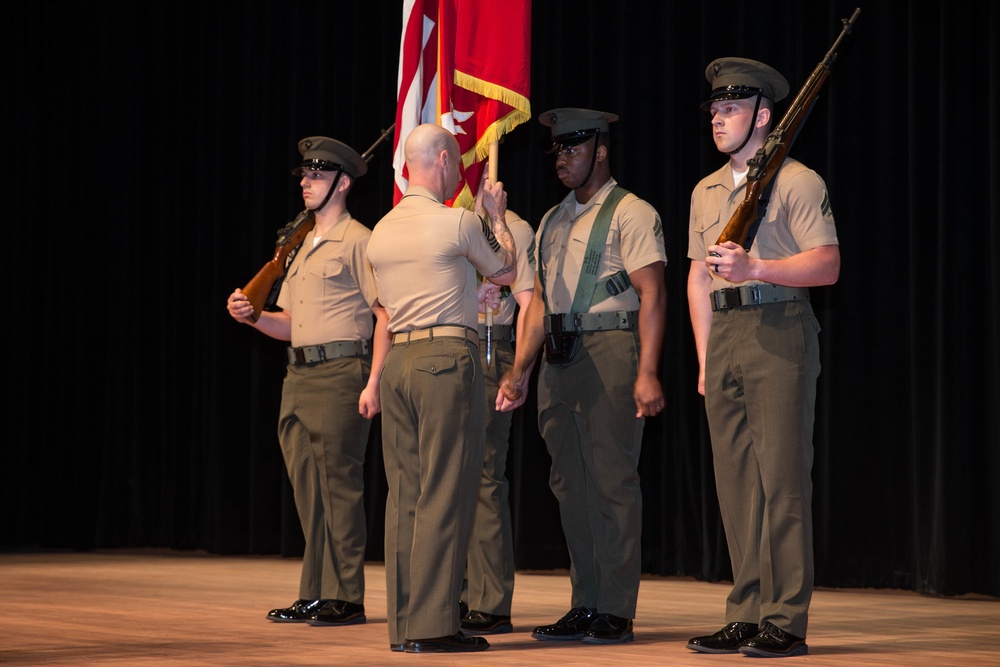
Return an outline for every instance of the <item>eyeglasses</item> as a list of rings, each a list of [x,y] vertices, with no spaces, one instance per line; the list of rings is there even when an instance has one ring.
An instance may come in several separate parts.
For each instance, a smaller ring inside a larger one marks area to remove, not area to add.
[[[580,145],[564,147],[566,146],[557,147],[549,152],[558,157],[565,154],[567,157],[571,158],[583,151],[583,146]]]

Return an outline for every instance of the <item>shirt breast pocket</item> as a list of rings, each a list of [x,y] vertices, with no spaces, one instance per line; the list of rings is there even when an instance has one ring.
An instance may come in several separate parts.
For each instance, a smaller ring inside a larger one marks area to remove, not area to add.
[[[776,200],[772,199],[773,205],[767,207],[761,224],[774,224],[778,219],[780,215],[781,209]]]
[[[323,290],[325,295],[334,295],[342,293],[344,289],[350,285],[352,281],[346,266],[342,263],[338,261],[328,261],[311,268],[312,275],[323,284]]]
[[[559,253],[556,251],[555,244],[551,237],[547,238],[543,237],[543,241],[539,247],[539,260],[541,261],[543,272],[547,274],[551,272],[553,266]]]
[[[699,234],[706,237],[707,242],[706,245],[714,244],[716,240],[721,233],[720,220],[720,212],[718,211],[700,214],[694,221],[694,231]]]
[[[289,282],[298,275],[301,268],[301,264],[294,261],[288,269],[286,274],[283,279],[283,282]]]
[[[600,260],[606,267],[611,266],[617,266],[618,262],[618,256],[616,251],[619,234],[616,226],[613,223],[609,228],[603,243]],[[587,252],[590,247],[590,230],[585,234],[574,231],[570,238],[572,255],[579,257],[586,265],[587,261]]]

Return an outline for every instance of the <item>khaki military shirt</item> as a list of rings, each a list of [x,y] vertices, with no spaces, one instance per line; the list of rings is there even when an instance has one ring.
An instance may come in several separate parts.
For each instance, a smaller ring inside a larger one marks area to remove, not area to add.
[[[562,202],[547,212],[536,235],[537,249],[536,266],[541,266],[548,311],[552,313],[570,313],[591,232],[601,206],[617,182],[612,177],[577,214],[577,203],[574,192],[570,192]],[[598,282],[622,271],[628,273],[658,261],[666,263],[666,257],[661,219],[656,210],[645,201],[630,193],[621,200],[613,214],[597,276]],[[610,297],[591,307],[582,307],[581,312],[606,312],[639,310],[639,298],[633,287],[629,288],[620,294]]]
[[[825,183],[818,174],[794,159],[787,158],[775,177],[765,216],[759,226],[749,253],[751,257],[763,259],[781,259],[816,247],[838,244],[834,219]],[[702,179],[693,190],[690,209],[688,258],[697,261],[704,261],[708,254],[707,247],[715,244],[736,208],[745,199],[746,179],[734,188],[731,165],[727,162],[722,168]],[[732,283],[713,274],[713,290],[733,287]],[[743,284],[754,284],[762,281],[751,280]]]
[[[314,231],[309,232],[286,273],[277,302],[278,306],[291,314],[291,347],[320,344],[338,340],[371,340],[374,328],[372,306],[377,299],[375,279],[365,256],[371,231],[345,211],[323,238],[314,246]]]
[[[477,271],[483,275],[492,275],[504,267],[503,254],[495,251],[493,246],[499,247],[491,231],[478,216],[464,208],[451,208],[439,201],[428,188],[411,185],[399,203],[375,225],[368,248],[368,257],[374,271],[379,301],[388,311],[390,331],[394,333],[416,330],[437,325],[462,325],[476,331],[478,310],[478,286]]]

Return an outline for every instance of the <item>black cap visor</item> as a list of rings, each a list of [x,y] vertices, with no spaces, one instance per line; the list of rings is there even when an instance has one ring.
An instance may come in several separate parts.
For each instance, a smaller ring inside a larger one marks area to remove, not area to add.
[[[300,166],[292,170],[292,175],[300,176],[304,170],[321,171],[334,171],[343,170],[342,166],[334,162],[320,159],[313,159],[303,161]]]
[[[757,96],[762,93],[762,89],[760,88],[743,85],[730,85],[713,90],[709,99],[704,102],[700,105],[701,110],[706,111],[710,109],[712,103],[721,100],[744,99]]]
[[[593,137],[596,137],[599,133],[599,128],[591,128],[593,129],[580,130],[556,136],[552,138],[552,142],[550,146],[546,151],[547,154],[553,154],[565,149],[579,145]]]

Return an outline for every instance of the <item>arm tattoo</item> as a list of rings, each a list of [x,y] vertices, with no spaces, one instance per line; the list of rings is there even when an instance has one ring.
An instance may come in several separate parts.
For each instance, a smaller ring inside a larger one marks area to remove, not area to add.
[[[491,240],[491,246],[496,251],[503,250],[505,263],[503,268],[490,276],[495,277],[512,272],[516,267],[516,251],[514,239],[503,217],[500,217],[492,220],[493,224],[493,228],[488,235]],[[486,222],[484,218],[484,227],[486,226]]]
[[[495,253],[500,251],[501,247],[493,231],[490,226],[488,219],[485,217],[481,217],[481,221],[483,232],[491,248]]]
[[[484,217],[480,218],[483,224],[483,233],[494,252],[504,251],[504,263],[503,268],[487,278],[492,278],[509,273],[517,266],[517,256],[514,244],[514,236],[510,233],[510,229],[502,216],[488,220]]]

